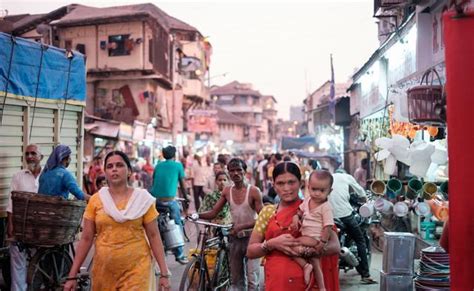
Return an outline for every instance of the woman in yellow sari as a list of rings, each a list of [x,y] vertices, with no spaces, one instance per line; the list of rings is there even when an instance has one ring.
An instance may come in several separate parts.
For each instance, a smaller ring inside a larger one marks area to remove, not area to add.
[[[103,187],[98,194],[91,198],[84,214],[84,228],[69,276],[75,278],[92,245],[95,235],[95,251],[92,270],[92,290],[106,291],[111,290],[151,290],[153,286],[154,273],[151,253],[156,258],[160,271],[159,286],[165,289],[170,289],[169,273],[164,256],[164,251],[156,220],[158,213],[155,207],[155,200],[146,190],[129,187],[127,181],[132,173],[129,159],[122,151],[112,151],[105,157],[105,173],[109,187]],[[76,281],[70,279],[65,285],[64,290],[75,290]]]

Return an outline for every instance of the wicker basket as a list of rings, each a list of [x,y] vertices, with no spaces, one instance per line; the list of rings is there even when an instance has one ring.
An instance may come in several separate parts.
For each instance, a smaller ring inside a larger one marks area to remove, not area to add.
[[[14,235],[16,239],[26,244],[38,246],[49,246],[65,244],[73,242],[80,225],[82,217],[86,205],[85,201],[67,200],[61,197],[56,197],[27,192],[20,192],[12,191]]]
[[[413,87],[407,90],[408,108],[409,121],[416,124],[436,126],[441,126],[445,124],[445,120],[442,115],[438,114],[435,110],[436,106],[440,106],[444,105],[443,88],[439,75],[433,68],[424,73],[419,86]],[[438,79],[439,85],[433,85],[434,77],[435,75]],[[431,75],[431,84],[427,84],[429,83],[428,79]]]

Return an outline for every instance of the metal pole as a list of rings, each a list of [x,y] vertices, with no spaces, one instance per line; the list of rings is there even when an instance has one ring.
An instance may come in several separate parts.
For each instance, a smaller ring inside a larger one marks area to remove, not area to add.
[[[209,92],[210,92],[211,82],[210,84],[211,79],[210,70],[210,65],[208,68],[208,78],[207,82],[208,81],[207,83]]]
[[[174,146],[176,146],[177,140],[177,127],[176,108],[176,100],[175,88],[176,84],[175,65],[176,60],[175,59],[175,53],[176,49],[175,44],[175,37],[173,33],[172,35],[172,39],[171,66],[172,90],[172,125],[171,123],[172,129],[172,142]]]

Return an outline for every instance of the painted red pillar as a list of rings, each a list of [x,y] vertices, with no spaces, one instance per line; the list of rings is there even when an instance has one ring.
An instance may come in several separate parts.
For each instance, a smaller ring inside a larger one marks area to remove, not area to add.
[[[450,266],[451,278],[451,290],[474,290],[474,182],[474,74],[474,13],[466,13],[465,17],[458,18],[454,17],[456,13],[450,11],[443,15],[446,55],[445,59],[447,79],[446,87],[447,91],[448,139],[449,161],[449,203],[450,208],[449,219],[449,245],[451,262]]]

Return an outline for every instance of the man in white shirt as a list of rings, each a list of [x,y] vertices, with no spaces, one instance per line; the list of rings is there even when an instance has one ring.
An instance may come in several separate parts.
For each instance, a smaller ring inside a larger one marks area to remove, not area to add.
[[[214,163],[212,172],[211,174],[207,176],[206,184],[203,189],[205,194],[208,194],[213,192],[216,188],[215,182],[216,178],[216,174],[225,170],[221,163],[217,162],[218,163]]]
[[[43,157],[38,146],[34,144],[30,144],[25,148],[24,157],[27,167],[24,169],[18,172],[12,177],[11,186],[11,191],[37,192],[39,185],[39,177],[42,169],[40,163]],[[13,240],[12,244],[10,245],[11,275],[12,282],[11,283],[11,291],[27,291],[27,266],[26,253],[20,250],[18,244],[14,241],[13,233],[12,204],[11,195],[7,209],[8,221],[7,236]]]
[[[202,161],[202,157],[196,154],[194,158],[193,164],[191,170],[191,175],[193,187],[193,192],[195,208],[197,210],[199,209],[201,201],[205,196],[204,187],[207,182],[207,174],[208,176],[207,165]]]
[[[333,210],[333,217],[341,220],[346,227],[346,231],[351,238],[357,243],[358,254],[361,259],[360,263],[356,268],[359,273],[362,277],[362,283],[369,284],[377,283],[371,277],[368,262],[367,247],[363,233],[361,229],[358,225],[353,214],[353,209],[350,203],[350,195],[349,186],[353,189],[359,197],[366,197],[365,191],[351,175],[344,173],[337,172],[332,175],[334,180],[333,184],[332,191],[328,198]]]

